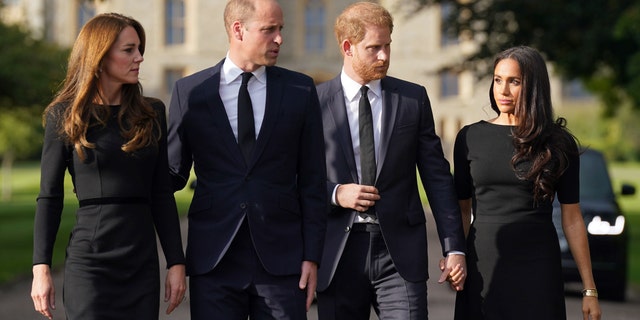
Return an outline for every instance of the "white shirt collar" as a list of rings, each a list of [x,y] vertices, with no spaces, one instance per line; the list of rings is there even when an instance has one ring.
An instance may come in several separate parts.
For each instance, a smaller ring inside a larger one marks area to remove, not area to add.
[[[352,101],[357,98],[359,98],[360,88],[363,86],[351,78],[345,73],[343,68],[341,75],[341,83],[343,88],[344,94],[348,101]],[[379,79],[377,80],[373,80],[365,85],[369,87],[369,91],[373,92],[377,97],[381,97],[381,80]]]
[[[228,52],[223,63],[222,69],[222,73],[223,77],[221,77],[221,81],[224,81],[227,85],[239,78],[244,71],[237,66],[229,57]],[[266,70],[265,66],[262,66],[257,69],[253,71],[253,77],[262,83],[266,83]]]

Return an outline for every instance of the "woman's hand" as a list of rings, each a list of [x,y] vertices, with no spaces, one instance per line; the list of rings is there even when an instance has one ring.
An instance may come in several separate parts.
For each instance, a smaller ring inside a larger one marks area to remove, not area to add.
[[[601,320],[601,310],[599,304],[598,297],[585,296],[583,299],[582,306],[583,320]]]
[[[169,314],[184,300],[186,291],[186,278],[185,265],[181,264],[177,264],[170,267],[167,274],[165,282],[165,293],[164,302],[170,302],[165,314]]]
[[[37,264],[32,267],[33,277],[31,295],[34,305],[35,310],[49,319],[54,319],[51,310],[55,310],[55,291],[51,274],[50,267],[45,264]]]

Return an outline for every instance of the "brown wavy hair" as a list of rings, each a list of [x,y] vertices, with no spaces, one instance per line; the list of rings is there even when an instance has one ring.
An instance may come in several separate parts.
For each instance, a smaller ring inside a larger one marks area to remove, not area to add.
[[[62,118],[60,133],[69,144],[73,145],[81,160],[85,160],[85,152],[83,148],[94,149],[95,145],[87,140],[86,134],[89,127],[96,125],[105,126],[111,114],[109,106],[94,103],[98,101],[106,101],[101,95],[98,78],[104,58],[123,30],[129,26],[134,28],[140,40],[139,54],[144,55],[146,41],[145,32],[141,24],[134,19],[117,13],[104,13],[96,16],[87,22],[81,30],[74,44],[68,60],[67,73],[61,88],[45,110],[45,115],[57,104],[66,104]],[[117,115],[121,134],[127,142],[120,148],[126,152],[131,153],[143,147],[157,143],[159,136],[159,127],[155,112],[150,103],[142,96],[142,85],[138,82],[134,84],[122,84],[121,107]]]
[[[553,201],[555,194],[555,185],[568,166],[568,152],[576,150],[577,139],[566,129],[566,119],[560,117],[555,119],[551,101],[550,84],[546,63],[540,53],[535,49],[523,46],[508,49],[498,54],[494,62],[494,69],[501,60],[512,59],[518,63],[521,71],[522,82],[520,94],[516,104],[514,114],[519,123],[512,130],[515,152],[511,160],[511,165],[519,179],[533,181],[534,202],[547,201]],[[493,80],[489,92],[492,109],[499,114],[499,110],[493,94]]]

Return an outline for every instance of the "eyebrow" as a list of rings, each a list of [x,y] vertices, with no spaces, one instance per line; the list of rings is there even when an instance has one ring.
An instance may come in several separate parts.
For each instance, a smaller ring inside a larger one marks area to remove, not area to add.
[[[272,24],[265,24],[259,27],[259,29],[275,29],[273,28],[283,29],[284,27],[285,26],[280,24],[274,23]]]

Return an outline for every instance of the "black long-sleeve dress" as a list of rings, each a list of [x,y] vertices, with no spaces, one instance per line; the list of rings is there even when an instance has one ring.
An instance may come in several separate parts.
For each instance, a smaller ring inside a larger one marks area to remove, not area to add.
[[[105,127],[99,125],[91,126],[87,133],[87,141],[95,143],[96,149],[86,149],[86,159],[82,162],[72,147],[64,142],[59,132],[65,104],[56,105],[46,116],[45,134],[41,162],[41,182],[36,211],[34,237],[34,264],[51,264],[53,246],[60,222],[63,205],[65,170],[70,171],[79,205],[76,216],[76,222],[68,243],[64,272],[63,299],[68,319],[157,319],[160,299],[159,266],[156,242],[156,230],[166,257],[167,267],[184,262],[177,210],[170,183],[167,155],[165,111],[163,103],[154,99],[153,107],[158,116],[161,138],[156,146],[149,146],[128,154],[121,150],[124,140],[120,134],[117,118],[118,106],[111,106],[111,117]]]
[[[559,241],[552,221],[552,204],[548,201],[534,204],[532,182],[518,179],[510,163],[514,150],[511,127],[482,121],[465,127],[459,132],[454,149],[455,181],[459,199],[474,199],[474,220],[468,236],[468,252],[467,256],[468,272],[464,290],[457,294],[455,313],[455,319],[492,319],[565,319],[566,315],[564,299]],[[562,203],[577,203],[579,199],[579,161],[576,144],[574,150],[565,150],[569,156],[569,166],[556,185],[557,198]]]

